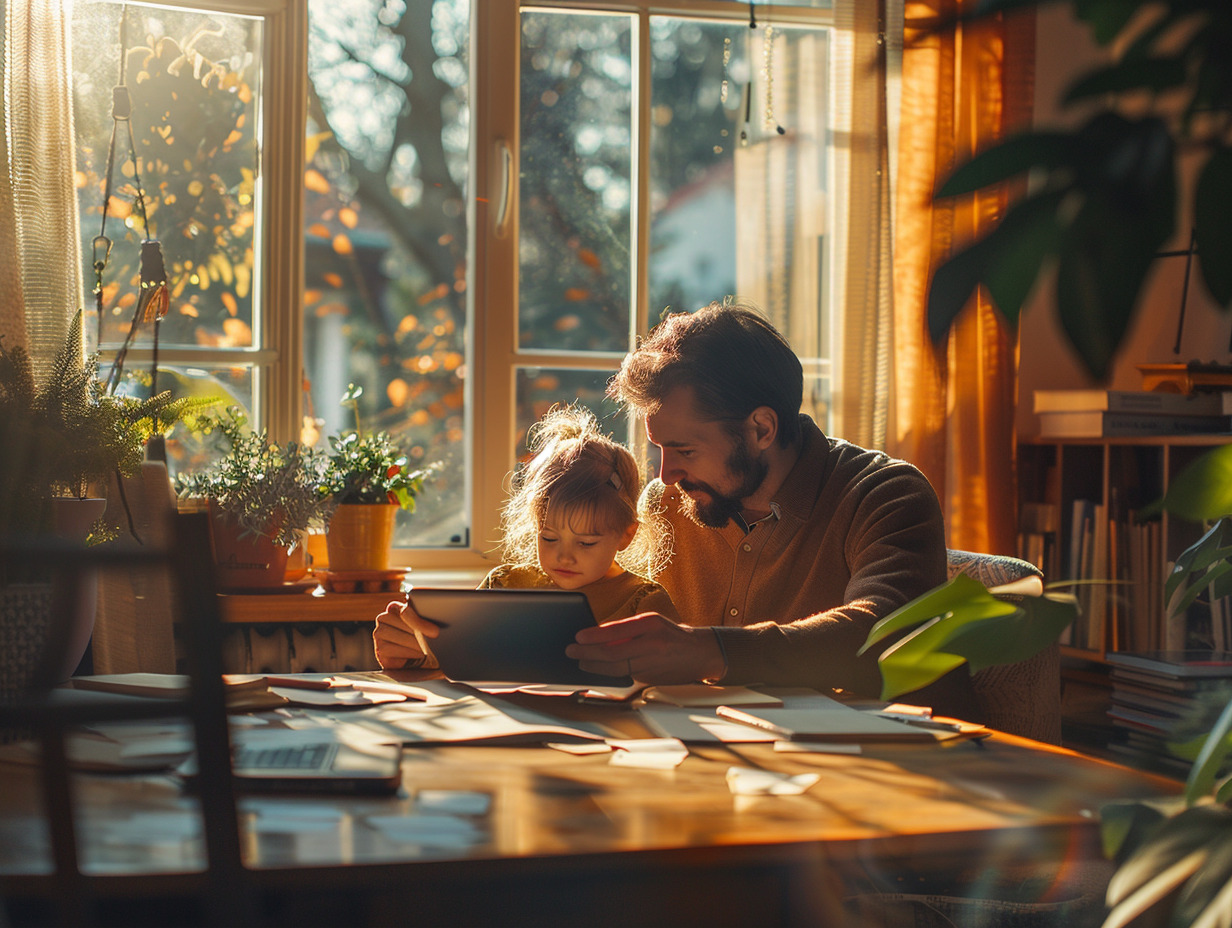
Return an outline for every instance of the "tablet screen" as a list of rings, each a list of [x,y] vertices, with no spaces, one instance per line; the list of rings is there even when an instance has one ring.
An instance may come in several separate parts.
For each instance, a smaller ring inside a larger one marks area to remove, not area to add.
[[[631,686],[633,679],[584,672],[564,651],[579,630],[596,624],[584,593],[556,590],[413,588],[407,598],[418,615],[440,627],[439,636],[427,642],[446,677],[458,681],[610,686]]]

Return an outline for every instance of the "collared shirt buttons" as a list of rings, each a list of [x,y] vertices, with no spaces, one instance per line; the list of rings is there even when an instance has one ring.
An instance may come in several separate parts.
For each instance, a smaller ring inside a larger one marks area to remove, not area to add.
[[[739,612],[738,608],[732,607],[729,611],[731,616],[738,616]]]

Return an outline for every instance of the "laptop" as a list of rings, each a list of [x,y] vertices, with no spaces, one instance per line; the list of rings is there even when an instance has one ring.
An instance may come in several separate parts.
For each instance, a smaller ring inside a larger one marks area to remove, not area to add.
[[[366,744],[361,747],[344,741],[331,740],[291,746],[255,746],[237,745],[233,750],[233,776],[240,791],[324,792],[354,794],[387,794],[396,792],[401,784],[402,744]]]
[[[294,738],[289,730],[286,739],[260,737],[250,742],[245,739],[234,739],[232,749],[232,776],[238,792],[309,792],[358,795],[389,794],[396,792],[402,783],[402,744],[355,743],[333,738],[305,739],[301,732]],[[178,769],[188,784],[195,785],[196,775],[195,758],[191,758]]]
[[[588,600],[582,592],[538,589],[464,589],[413,587],[407,598],[417,615],[439,627],[439,636],[426,642],[446,677],[460,682],[526,683],[620,687],[633,685],[631,677],[613,677],[583,671],[564,651],[581,629],[596,625]]]

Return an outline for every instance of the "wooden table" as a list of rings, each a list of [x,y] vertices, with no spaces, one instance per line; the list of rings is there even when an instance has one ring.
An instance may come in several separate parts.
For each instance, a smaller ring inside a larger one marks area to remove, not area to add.
[[[1097,885],[1109,875],[1098,852],[1098,810],[1105,801],[1176,793],[1179,784],[1033,742],[997,734],[985,741],[950,744],[865,746],[861,756],[775,753],[769,745],[697,746],[677,769],[658,771],[612,766],[607,755],[574,756],[542,747],[408,747],[404,753],[404,790],[396,798],[279,798],[330,810],[332,825],[295,834],[266,830],[250,805],[243,815],[246,860],[257,876],[271,924],[818,925],[836,924],[838,900],[856,894],[932,890],[978,893],[991,875],[1006,884],[1033,878],[1057,898],[1076,891],[1071,884],[1089,875]],[[194,803],[169,776],[80,776],[78,796],[86,822],[83,858],[86,870],[108,874],[99,891],[118,900],[140,898],[153,879],[190,881],[203,858],[199,839],[164,842],[124,836],[133,813],[181,813]],[[47,888],[47,837],[39,827],[39,794],[33,769],[0,764],[0,898],[35,900]],[[373,815],[406,814],[431,790],[477,792],[490,796],[488,812],[473,817],[475,839],[452,846],[396,842],[370,823]],[[820,774],[820,781],[801,796],[734,797],[725,778],[732,765]],[[620,737],[644,734],[638,718],[626,708],[550,701],[559,714],[598,721]]]

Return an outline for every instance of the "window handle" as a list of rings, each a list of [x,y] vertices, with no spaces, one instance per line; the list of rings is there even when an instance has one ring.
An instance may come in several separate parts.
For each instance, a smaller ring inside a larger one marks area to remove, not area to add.
[[[496,157],[500,172],[499,191],[493,233],[497,238],[504,238],[508,231],[508,225],[510,221],[513,178],[513,153],[508,143],[504,138],[495,140]]]

